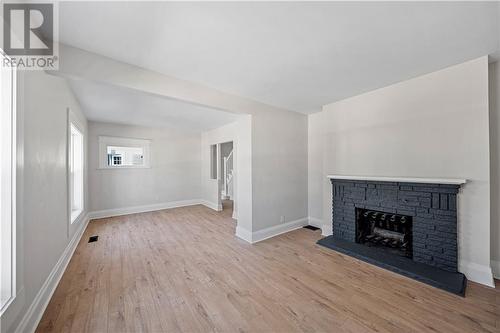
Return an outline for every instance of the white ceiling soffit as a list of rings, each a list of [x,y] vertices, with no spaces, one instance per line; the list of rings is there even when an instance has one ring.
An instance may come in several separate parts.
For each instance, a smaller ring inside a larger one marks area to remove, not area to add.
[[[153,127],[174,128],[186,130],[201,131],[210,130],[234,121],[239,117],[235,114],[196,105],[129,89],[83,80],[69,80],[70,85],[86,116],[90,121],[95,121]]]
[[[175,77],[200,83],[231,93],[250,98],[272,105],[306,113],[319,110],[322,105],[498,51],[498,4],[494,2],[302,2],[197,2],[60,2],[60,39],[64,43],[128,63]]]

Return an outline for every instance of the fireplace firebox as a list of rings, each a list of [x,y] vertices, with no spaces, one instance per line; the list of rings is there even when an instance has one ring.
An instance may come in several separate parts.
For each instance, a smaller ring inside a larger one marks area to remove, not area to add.
[[[396,255],[403,256],[409,258],[413,258],[412,243],[412,217],[410,216],[395,214],[387,212],[356,208],[356,242],[367,246],[379,248]]]

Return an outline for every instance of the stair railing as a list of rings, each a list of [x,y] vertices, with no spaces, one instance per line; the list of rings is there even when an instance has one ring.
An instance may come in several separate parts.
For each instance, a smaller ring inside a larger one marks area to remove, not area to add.
[[[229,196],[229,187],[232,182],[233,174],[233,150],[232,150],[227,157],[224,157],[223,162],[224,183],[224,194],[226,197]]]

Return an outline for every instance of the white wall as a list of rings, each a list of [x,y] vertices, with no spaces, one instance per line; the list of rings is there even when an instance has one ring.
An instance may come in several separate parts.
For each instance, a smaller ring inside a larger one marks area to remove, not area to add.
[[[1,318],[1,332],[12,332],[18,325],[39,292],[73,237],[84,225],[84,219],[77,220],[73,225],[69,226],[67,168],[67,108],[71,108],[84,128],[84,136],[87,131],[87,122],[66,81],[60,78],[48,75],[40,71],[27,71],[19,74],[18,91],[18,112],[23,113],[24,124],[23,128],[24,156],[18,156],[25,161],[18,165],[18,175],[23,175],[23,179],[18,178],[18,193],[23,193],[22,197],[18,197],[17,248],[17,297]],[[88,205],[88,196],[85,205],[84,218]]]
[[[241,115],[236,122],[208,131],[202,133],[202,165],[201,172],[203,192],[202,198],[205,204],[214,209],[220,209],[219,182],[210,178],[210,145],[233,141],[233,160],[234,166],[233,179],[234,193],[233,218],[237,219],[237,236],[240,229],[246,234],[251,233],[252,227],[252,184],[251,135],[252,117],[248,115]]]
[[[235,209],[238,222],[237,236],[249,240],[256,241],[256,237],[251,234],[267,229],[274,228],[299,221],[307,224],[307,117],[301,114],[285,111],[270,110],[263,112],[256,112],[249,116],[243,116],[236,122],[202,134],[202,154],[203,164],[202,179],[204,190],[203,199],[212,205],[221,204],[218,195],[217,180],[210,179],[210,145],[234,140],[234,157],[236,174],[235,203]]]
[[[238,191],[245,197],[239,197],[238,227],[245,225],[248,232],[252,232],[282,225],[281,216],[287,222],[307,219],[307,116],[268,105],[243,97],[227,93],[202,85],[178,79],[133,66],[68,46],[60,45],[61,60],[58,75],[82,78],[176,99],[195,104],[248,116],[238,120],[243,130],[238,133],[242,141],[238,146],[241,160],[238,164],[239,178],[237,182],[245,182]],[[241,176],[242,171],[246,177]]]
[[[489,92],[490,110],[490,151],[491,203],[491,261],[493,272],[496,278],[500,278],[500,190],[500,64],[497,62],[489,64],[489,80],[490,88]]]
[[[201,162],[201,134],[197,132],[190,132],[185,130],[153,128],[93,122],[89,122],[89,186],[91,195],[90,200],[90,210],[102,214],[107,213],[102,211],[116,210],[133,207],[165,204],[190,200],[199,200],[202,194],[200,174]],[[103,169],[99,169],[99,150],[98,139],[100,135],[151,140],[151,168]]]
[[[487,56],[328,105],[324,106],[321,116],[310,116],[310,125],[316,128],[322,124],[324,133],[318,132],[323,142],[323,156],[322,191],[324,223],[331,224],[331,186],[326,178],[327,174],[459,178],[468,179],[459,196],[458,238],[459,248],[459,269],[471,280],[486,284],[492,284],[490,264],[490,193],[488,99],[488,61]],[[318,198],[318,177],[310,174],[309,179],[316,183],[309,188],[315,193],[310,193],[311,200]],[[313,205],[310,209],[316,211],[317,207]]]
[[[243,173],[248,175],[251,171],[251,167],[249,158],[250,144],[249,139],[251,128],[250,116],[239,116],[237,121],[221,127],[208,131],[202,133],[202,167],[201,171],[203,194],[202,198],[205,204],[213,209],[222,210],[221,199],[219,195],[223,185],[222,172],[222,164],[223,156],[227,156],[233,150],[233,200],[235,200],[233,207],[233,218],[238,218],[238,207],[239,203],[237,199],[238,180],[240,183],[240,189],[247,189],[241,195],[247,198],[246,200],[251,200],[251,187],[247,187],[251,184],[251,175],[241,178],[238,177],[238,167],[241,167]],[[210,146],[221,144],[219,158],[219,180],[215,179],[211,179],[210,171],[211,167]],[[243,200],[243,204],[247,207],[247,211],[252,209],[248,201]],[[247,148],[243,147],[238,153],[238,146],[247,144]],[[247,159],[243,163],[243,158]]]
[[[234,122],[227,125],[208,131],[202,133],[201,138],[201,151],[202,165],[201,169],[202,191],[202,198],[207,206],[217,210],[221,210],[221,200],[219,195],[219,186],[221,186],[222,179],[211,179],[211,166],[210,145],[219,144],[232,141],[235,147],[234,158],[235,162],[237,159],[237,148],[238,122]]]
[[[323,183],[326,181],[323,177],[323,120],[323,113],[321,112],[309,114],[308,119],[308,214],[310,221],[310,223],[318,226],[322,224],[323,214]]]
[[[253,232],[283,224],[300,220],[307,221],[307,162],[307,117],[301,114],[277,110],[260,112],[252,114],[252,149],[253,223],[252,228]]]

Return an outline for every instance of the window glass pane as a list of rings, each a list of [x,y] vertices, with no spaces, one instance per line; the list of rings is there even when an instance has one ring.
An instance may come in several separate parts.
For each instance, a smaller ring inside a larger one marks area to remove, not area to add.
[[[150,168],[150,146],[151,140],[147,139],[142,139],[118,137],[99,136],[99,168],[117,169],[124,168]]]
[[[14,238],[15,224],[15,112],[15,74],[14,69],[7,66],[0,66],[0,316],[4,312],[15,296],[15,242]],[[0,53],[1,60],[4,61],[5,57]]]
[[[135,147],[113,146],[107,146],[107,158],[108,166],[114,167],[139,166],[144,166],[144,152],[142,147]]]
[[[73,222],[83,210],[84,201],[83,200],[84,164],[83,155],[83,134],[71,123],[71,129],[69,157],[70,184],[71,188],[70,194],[71,210],[71,222]]]

